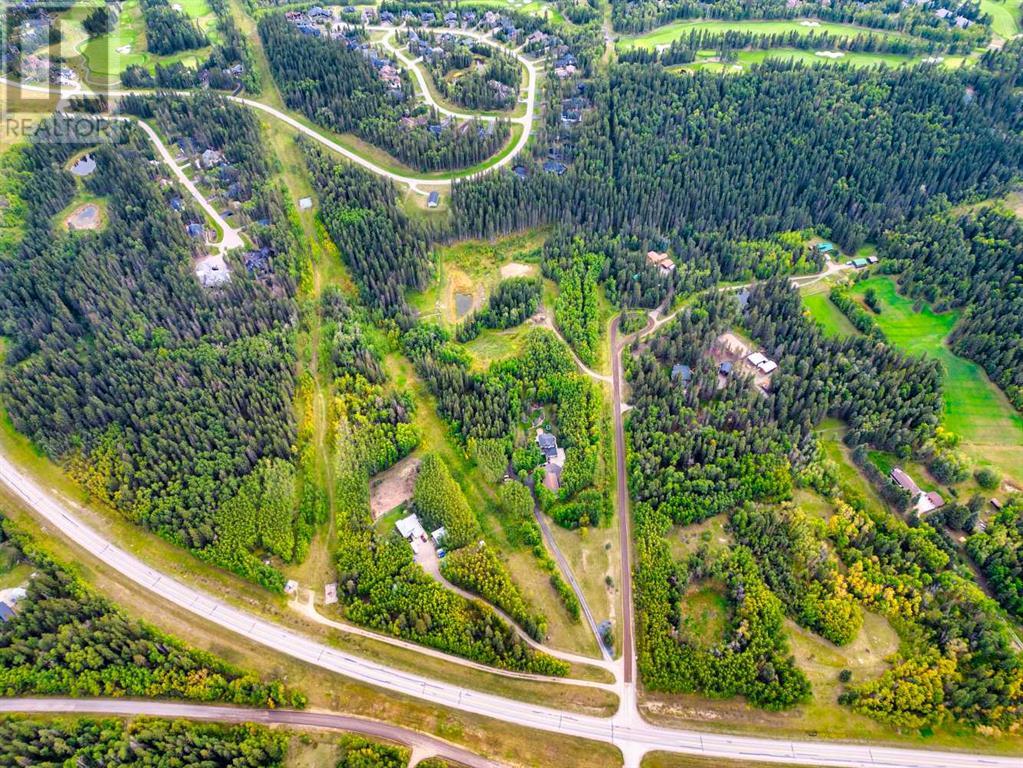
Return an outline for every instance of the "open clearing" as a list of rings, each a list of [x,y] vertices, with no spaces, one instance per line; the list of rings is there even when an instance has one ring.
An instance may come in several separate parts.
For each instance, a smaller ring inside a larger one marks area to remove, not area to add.
[[[887,53],[844,52],[834,51],[812,51],[786,47],[748,50],[737,51],[734,61],[721,62],[714,54],[704,57],[698,57],[694,62],[671,68],[676,71],[694,71],[702,69],[716,72],[737,73],[768,60],[785,60],[811,65],[824,63],[845,64],[856,67],[871,67],[883,64],[890,67],[898,67],[922,63],[927,57]],[[966,58],[959,56],[947,56],[941,58],[941,64],[948,67],[960,66]],[[840,56],[830,55],[840,53]]]
[[[1019,33],[1019,25],[1021,0],[981,0],[980,4],[982,12],[991,16],[991,27],[993,32],[1004,39],[1010,38]]]
[[[681,631],[695,642],[712,648],[724,639],[724,635],[731,613],[723,585],[712,582],[693,586],[689,589],[680,607],[681,617]]]
[[[959,318],[958,312],[936,314],[926,305],[920,313],[913,312],[913,301],[897,293],[894,281],[887,277],[874,277],[855,285],[854,292],[861,297],[868,288],[874,288],[883,310],[875,319],[892,344],[912,354],[925,354],[938,360],[944,369],[944,426],[962,437],[962,448],[978,465],[992,465],[1006,475],[1020,480],[1023,473],[1023,417],[1012,408],[1005,396],[990,380],[978,364],[953,354],[945,344],[945,340]]]
[[[833,284],[827,282],[822,282],[811,287],[802,292],[803,304],[828,336],[846,336],[859,333],[845,315],[830,300],[828,294]]]
[[[412,497],[420,459],[409,456],[372,478],[370,490],[371,496],[370,502],[373,519],[376,520],[386,513],[408,502]]]
[[[537,262],[546,235],[545,231],[531,230],[502,238],[492,242],[478,240],[466,241],[437,249],[435,277],[424,291],[410,294],[409,301],[425,319],[434,321],[450,330],[470,312],[482,306],[492,289],[508,273],[513,275],[529,269],[527,274],[538,272]]]
[[[619,46],[624,49],[637,48],[654,48],[659,45],[666,45],[688,34],[693,30],[703,30],[710,33],[721,34],[732,31],[765,35],[795,33],[802,35],[813,33],[826,33],[837,36],[852,37],[862,34],[873,34],[879,37],[906,37],[899,33],[873,29],[856,25],[825,22],[805,19],[766,21],[756,20],[748,21],[692,20],[671,23],[641,35],[621,36]]]

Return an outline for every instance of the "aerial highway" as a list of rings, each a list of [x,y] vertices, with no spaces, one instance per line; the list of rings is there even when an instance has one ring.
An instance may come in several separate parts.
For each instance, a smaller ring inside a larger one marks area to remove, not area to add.
[[[380,664],[337,649],[238,608],[155,570],[81,521],[75,513],[5,456],[0,454],[0,479],[35,515],[81,549],[152,594],[155,600],[166,600],[207,621],[241,635],[271,650],[386,691],[529,728],[613,744],[621,749],[626,766],[636,766],[647,751],[658,750],[720,758],[755,760],[769,763],[864,768],[1019,768],[1019,758],[872,746],[858,744],[720,734],[656,726],[643,721],[635,705],[635,683],[627,684],[622,707],[612,719],[577,714],[480,692]]]

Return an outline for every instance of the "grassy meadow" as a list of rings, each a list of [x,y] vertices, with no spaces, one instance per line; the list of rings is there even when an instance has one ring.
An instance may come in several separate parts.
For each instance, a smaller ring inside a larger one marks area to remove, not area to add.
[[[960,316],[956,312],[936,313],[926,306],[919,312],[913,312],[913,301],[897,293],[894,281],[887,277],[874,277],[859,283],[854,292],[861,297],[869,287],[875,289],[883,311],[875,319],[892,344],[912,354],[923,354],[937,359],[944,370],[944,426],[962,437],[962,448],[977,464],[994,466],[1004,474],[1020,479],[1023,474],[1023,417],[1013,409],[1003,394],[988,378],[980,365],[952,353],[945,341]]]

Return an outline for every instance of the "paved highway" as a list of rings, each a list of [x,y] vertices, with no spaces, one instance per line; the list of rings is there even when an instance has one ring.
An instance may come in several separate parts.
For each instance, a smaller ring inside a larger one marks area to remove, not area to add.
[[[301,661],[387,691],[420,699],[437,705],[492,718],[528,728],[611,743],[621,747],[627,766],[636,766],[644,752],[655,749],[720,758],[758,760],[765,762],[858,768],[1019,768],[1019,758],[988,757],[966,754],[875,747],[853,744],[790,740],[716,734],[654,726],[641,721],[631,699],[613,719],[574,714],[480,692],[379,664],[334,648],[228,604],[157,571],[119,547],[82,522],[53,495],[0,454],[0,481],[22,499],[35,514],[78,546],[143,589],[229,631],[236,632],[274,652],[283,653]]]

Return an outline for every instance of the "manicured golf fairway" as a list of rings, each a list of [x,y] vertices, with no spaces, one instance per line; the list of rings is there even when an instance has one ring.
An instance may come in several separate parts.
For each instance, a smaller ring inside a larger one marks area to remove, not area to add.
[[[884,64],[890,67],[896,67],[923,62],[923,57],[914,57],[896,54],[844,52],[838,57],[822,56],[813,51],[790,48],[765,49],[738,51],[735,61],[723,62],[697,59],[697,61],[677,68],[684,70],[706,69],[711,71],[738,72],[769,59],[797,61],[810,65],[821,63],[849,64],[853,66],[868,67]]]
[[[1020,10],[1021,0],[981,0],[981,11],[991,16],[991,27],[993,32],[1003,38],[1008,39],[1019,33]]]
[[[825,32],[836,36],[851,37],[861,34],[872,34],[882,37],[902,37],[899,33],[872,29],[856,25],[807,20],[749,21],[690,20],[677,22],[660,27],[642,35],[623,36],[618,43],[623,48],[645,47],[650,48],[667,44],[688,34],[695,29],[721,34],[730,31],[750,32],[761,35],[780,34],[795,32],[801,34],[820,33]],[[1019,0],[1008,0],[1013,3]]]
[[[978,464],[991,464],[1007,475],[1023,481],[1023,416],[1014,410],[1000,390],[992,383],[979,365],[952,353],[944,342],[958,319],[958,313],[935,314],[927,306],[920,313],[913,312],[912,301],[896,292],[894,281],[887,277],[875,277],[858,284],[854,292],[861,296],[870,287],[874,288],[883,307],[882,313],[875,319],[892,344],[912,354],[923,354],[938,359],[944,370],[944,425],[962,437],[962,449]]]

